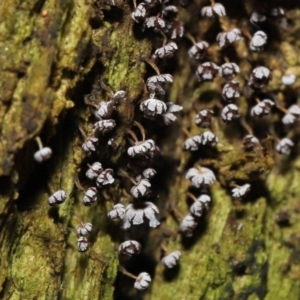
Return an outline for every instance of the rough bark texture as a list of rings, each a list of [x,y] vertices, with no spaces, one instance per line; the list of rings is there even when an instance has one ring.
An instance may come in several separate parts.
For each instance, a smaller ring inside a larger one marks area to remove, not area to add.
[[[192,154],[183,151],[182,146],[186,136],[183,129],[188,129],[192,135],[200,131],[194,124],[195,112],[193,108],[212,107],[218,112],[218,103],[222,103],[220,92],[223,82],[218,78],[212,83],[197,84],[193,76],[198,63],[187,59],[187,51],[191,44],[187,39],[180,40],[177,55],[158,66],[162,73],[171,73],[175,80],[165,99],[182,105],[184,109],[176,124],[164,128],[151,121],[143,119],[136,106],[141,99],[147,99],[143,80],[154,73],[145,64],[140,57],[150,57],[153,49],[161,46],[162,40],[158,34],[142,33],[141,28],[131,21],[132,3],[116,0],[115,6],[96,0],[13,0],[0,3],[0,115],[1,119],[0,168],[0,299],[7,299],[159,299],[298,299],[300,295],[300,204],[299,200],[300,188],[299,126],[288,130],[280,125],[280,112],[259,121],[247,120],[260,139],[266,138],[268,134],[281,137],[289,133],[295,142],[293,154],[285,159],[270,150],[271,138],[262,142],[266,151],[245,154],[240,141],[247,131],[239,124],[226,126],[216,117],[214,121],[214,130],[220,141],[217,150]],[[188,31],[198,40],[207,40],[211,45],[220,29],[238,26],[244,34],[256,31],[247,21],[253,9],[268,9],[276,5],[285,5],[289,22],[286,30],[281,30],[274,24],[264,25],[270,41],[265,52],[252,55],[248,49],[248,37],[221,52],[216,44],[210,47],[207,60],[222,64],[225,56],[239,64],[241,72],[238,78],[243,89],[243,96],[237,101],[242,114],[246,114],[254,97],[246,86],[252,68],[263,64],[272,70],[273,79],[262,95],[272,95],[284,106],[295,103],[299,93],[300,79],[289,89],[280,84],[281,75],[288,71],[300,77],[299,56],[300,39],[299,26],[300,11],[293,1],[265,1],[265,7],[261,7],[258,1],[223,1],[229,18],[213,21],[197,17],[199,8],[209,3],[198,1],[180,9],[180,18]],[[155,140],[162,151],[154,165],[158,173],[153,183],[153,189],[159,196],[156,203],[160,210],[162,225],[156,230],[141,226],[125,233],[105,216],[113,203],[130,201],[124,191],[129,191],[129,181],[117,175],[116,183],[99,194],[97,205],[86,207],[81,203],[83,192],[74,183],[77,176],[85,189],[90,183],[83,178],[88,164],[97,159],[117,172],[127,167],[126,129],[131,127],[133,120],[138,120],[144,125],[147,137]],[[79,124],[89,136],[93,117],[84,102],[84,95],[91,94],[95,102],[108,100],[109,93],[97,87],[100,77],[115,90],[125,89],[128,98],[120,107],[116,118],[118,127],[112,134],[118,147],[114,150],[106,146],[108,137],[102,137],[98,154],[86,158],[80,148],[84,139],[77,128]],[[179,220],[171,211],[175,208],[184,215],[189,211],[187,193],[190,184],[184,177],[186,172],[195,162],[213,167],[219,180],[209,189],[214,203],[206,218],[201,221],[192,239],[170,234],[178,229]],[[153,283],[145,293],[138,293],[132,289],[133,280],[119,274],[117,246],[127,238],[138,239],[143,245],[142,255],[122,264],[135,274],[145,270],[153,275]],[[90,250],[84,254],[77,252],[75,228],[82,220],[94,223]],[[181,266],[167,272],[159,262],[161,255],[160,242],[168,237],[168,249],[182,251]],[[241,182],[250,181],[252,186],[249,196],[244,202],[233,203],[229,185],[232,181]],[[36,136],[53,149],[53,158],[41,165],[34,162],[33,153],[38,149],[34,140]],[[69,196],[62,206],[49,208],[47,201],[51,190],[64,189]]]

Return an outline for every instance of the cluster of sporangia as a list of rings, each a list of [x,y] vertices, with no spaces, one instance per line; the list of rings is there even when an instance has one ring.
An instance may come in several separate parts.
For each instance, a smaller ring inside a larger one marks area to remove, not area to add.
[[[143,29],[149,29],[162,35],[164,41],[162,47],[155,50],[151,58],[145,59],[156,71],[157,75],[150,77],[146,80],[146,86],[149,93],[149,98],[141,102],[139,107],[145,118],[158,121],[168,125],[176,120],[174,113],[183,110],[181,106],[160,100],[155,96],[165,94],[164,85],[172,83],[173,79],[172,74],[161,74],[156,63],[166,58],[171,57],[178,48],[176,43],[171,40],[177,40],[183,36],[184,30],[181,22],[177,20],[178,8],[172,5],[164,6],[160,15],[150,16],[154,6],[165,4],[155,0],[146,0],[137,6],[131,16],[134,22],[142,24]],[[127,229],[134,225],[139,225],[147,222],[153,229],[161,224],[157,218],[159,211],[155,204],[147,200],[151,192],[151,178],[157,173],[153,168],[146,168],[133,179],[123,170],[121,175],[131,179],[133,186],[130,191],[133,201],[125,206],[121,203],[116,203],[107,215],[112,220],[122,220],[122,229]],[[241,117],[238,106],[230,102],[240,97],[241,93],[239,82],[231,79],[241,70],[235,62],[227,62],[220,66],[212,62],[202,62],[197,69],[196,76],[199,82],[212,81],[217,75],[227,80],[222,90],[222,96],[227,105],[222,109],[221,118],[225,124],[232,122]],[[190,213],[182,218],[179,231],[186,236],[191,236],[200,219],[209,208],[211,200],[210,196],[206,194],[207,188],[217,179],[211,169],[197,165],[187,171],[186,178],[190,180],[192,186],[199,189],[201,195],[196,197],[190,193],[187,195],[195,201],[190,208]],[[93,136],[87,138],[81,147],[87,155],[96,152],[100,134],[104,134],[115,128],[116,122],[111,117],[122,101],[126,101],[126,95],[124,91],[117,91],[108,102],[90,103],[92,113],[98,121],[93,126]],[[145,139],[144,129],[140,123],[134,122],[140,131],[143,140],[138,140],[134,132],[128,128],[131,145],[127,150],[128,156],[138,165],[146,166],[155,156],[159,151],[153,139]],[[97,201],[97,194],[99,189],[114,182],[114,170],[103,168],[101,163],[97,161],[91,164],[86,172],[86,177],[95,184],[86,190],[82,201],[84,205],[90,205]],[[186,150],[195,151],[202,147],[216,147],[219,138],[211,131],[206,131],[201,134],[188,138],[183,145]],[[259,66],[252,70],[248,84],[252,90],[257,91],[266,85],[271,79],[271,72],[266,66]],[[268,18],[276,18],[280,21],[281,25],[285,23],[284,11],[280,8],[273,8],[267,16],[254,11],[249,21],[257,27]],[[218,33],[216,40],[221,48],[228,46],[232,43],[242,39],[242,32],[237,28]],[[79,252],[86,252],[89,248],[88,235],[92,229],[92,223],[82,223],[77,229],[78,240],[77,244]],[[262,117],[268,115],[275,104],[271,99],[257,99],[257,103],[250,111],[251,117]],[[118,251],[121,256],[131,257],[140,253],[142,245],[136,240],[127,240],[120,244]],[[135,279],[134,288],[141,290],[147,288],[152,279],[148,273],[143,272],[136,276],[128,272],[120,265],[119,270],[123,273]],[[211,6],[202,7],[201,16],[211,18],[222,17],[226,15],[224,6],[211,0]],[[205,41],[195,42],[188,52],[189,57],[201,61],[205,58],[209,44]],[[286,114],[281,118],[284,125],[292,124],[298,121],[300,116],[300,108],[295,104],[287,109],[277,107]],[[256,52],[262,51],[267,42],[267,36],[264,32],[259,30],[252,37],[249,47],[251,51]],[[213,111],[209,109],[203,109],[196,114],[195,124],[201,128],[207,128],[211,126]],[[168,268],[172,268],[178,264],[181,254],[178,250],[168,253],[167,247],[162,243],[162,249],[166,254],[162,259],[162,263]],[[287,136],[277,143],[276,150],[282,154],[289,155],[294,144]],[[41,162],[51,157],[52,153],[51,149],[47,147],[43,148],[39,139],[37,139],[40,149],[33,155],[36,161]],[[48,199],[49,205],[57,205],[63,203],[68,195],[62,189],[52,194]],[[260,142],[251,132],[243,138],[243,144],[246,149],[253,149],[260,146]],[[241,186],[236,186],[232,191],[233,198],[242,198],[250,189],[250,184],[246,183]],[[291,85],[296,81],[296,75],[288,74],[282,77],[282,84]],[[110,138],[108,145],[113,145],[114,140]],[[134,170],[133,164],[129,163],[128,168]]]

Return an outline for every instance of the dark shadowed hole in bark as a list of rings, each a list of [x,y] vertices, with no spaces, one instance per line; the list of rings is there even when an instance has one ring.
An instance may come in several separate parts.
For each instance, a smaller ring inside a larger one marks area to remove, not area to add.
[[[208,222],[206,217],[204,214],[203,218],[198,219],[198,223],[196,228],[194,229],[193,234],[191,237],[186,237],[186,236],[182,234],[181,237],[182,246],[187,250],[191,249],[201,238],[201,237],[205,232],[207,228],[207,222]]]
[[[42,10],[43,6],[45,2],[45,0],[40,0],[36,1],[36,2],[32,10],[32,12],[35,12],[36,14],[40,14]]]
[[[180,272],[180,268],[181,268],[180,264],[177,265],[172,268],[165,268],[163,274],[165,281],[170,282],[176,279],[178,276]]]
[[[124,15],[124,11],[122,8],[115,6],[110,6],[110,9],[108,10],[103,10],[104,20],[105,21],[111,23],[118,22],[122,22],[123,20]]]
[[[128,271],[137,276],[140,272],[145,272],[149,273],[153,281],[155,268],[157,263],[155,259],[151,256],[141,253],[140,255],[132,257],[132,259],[122,266]],[[115,288],[114,298],[115,300],[132,299],[143,299],[138,296],[143,294],[137,291],[133,288],[134,283],[134,279],[128,277],[119,272],[115,282],[116,290]]]

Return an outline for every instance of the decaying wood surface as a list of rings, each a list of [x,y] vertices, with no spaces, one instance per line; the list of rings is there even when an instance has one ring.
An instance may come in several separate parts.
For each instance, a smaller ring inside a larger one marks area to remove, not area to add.
[[[161,72],[173,74],[174,82],[164,99],[184,106],[175,124],[165,127],[143,118],[138,108],[139,101],[147,97],[144,81],[148,76],[154,75],[153,70],[144,63],[142,57],[149,57],[154,49],[161,46],[162,38],[157,34],[142,31],[131,19],[132,3],[117,0],[114,7],[110,2],[86,0],[13,0],[0,3],[0,108],[1,128],[0,135],[0,299],[7,299],[190,299],[298,299],[300,295],[300,199],[299,126],[290,130],[295,146],[291,156],[286,159],[270,151],[273,136],[285,134],[278,112],[262,121],[249,121],[261,140],[268,137],[262,144],[268,151],[246,154],[240,141],[247,132],[240,124],[226,126],[215,117],[213,128],[220,141],[216,151],[192,154],[182,150],[187,130],[192,135],[201,132],[194,124],[195,110],[208,106],[218,110],[222,80],[200,84],[196,82],[194,75],[197,63],[187,58],[187,51],[192,44],[186,37],[178,43],[179,49],[175,57],[159,65]],[[129,182],[118,174],[120,169],[126,170],[127,162],[126,145],[126,129],[132,126],[133,120],[139,120],[145,128],[147,137],[155,139],[162,153],[153,164],[158,173],[153,183],[162,224],[158,229],[150,229],[143,226],[124,232],[105,215],[115,202],[128,202]],[[251,71],[256,65],[264,65],[272,70],[273,79],[264,92],[272,95],[284,106],[298,102],[300,79],[289,89],[280,84],[281,76],[288,71],[300,77],[299,56],[299,8],[290,1],[267,2],[266,7],[281,5],[287,9],[288,28],[283,31],[274,25],[267,27],[270,43],[265,51],[259,54],[250,54],[247,38],[222,52],[215,43],[209,49],[208,60],[221,64],[226,56],[240,65],[241,72],[237,79],[245,87]],[[96,206],[86,207],[81,203],[84,192],[75,185],[76,177],[86,189],[89,185],[84,175],[88,164],[94,161],[96,157],[85,157],[81,147],[84,138],[78,129],[79,124],[87,134],[91,136],[92,115],[83,98],[89,93],[96,102],[108,100],[110,93],[98,87],[101,79],[116,91],[123,89],[127,92],[127,100],[119,107],[116,119],[118,128],[111,134],[117,146],[114,150],[107,146],[107,137],[101,137],[98,157],[102,164],[115,170],[116,183],[100,192]],[[189,182],[184,178],[187,169],[197,162],[214,168],[218,180],[210,189],[213,203],[210,211],[199,225],[192,239],[172,234],[177,230],[180,220],[173,213],[174,208],[183,215],[188,213],[190,201],[187,196]],[[192,2],[185,8],[180,8],[179,19],[183,21],[186,30],[198,40],[207,40],[210,44],[221,29],[239,26],[243,33],[256,31],[245,20],[260,4],[256,1],[224,1],[228,17],[216,22],[198,17],[199,8],[209,4],[203,1]],[[131,261],[122,263],[134,273],[146,271],[153,275],[153,283],[145,293],[138,293],[132,289],[133,281],[118,273],[118,244],[129,238],[138,239],[143,245],[142,253]],[[82,220],[93,223],[90,250],[84,254],[77,252],[75,228]],[[182,254],[180,266],[167,272],[160,263],[161,253],[160,243],[167,238],[169,250],[180,250]],[[250,181],[252,188],[246,201],[233,202],[229,185],[234,181],[239,182]],[[33,154],[37,149],[36,136],[53,149],[53,158],[41,165],[34,162]],[[47,201],[51,191],[63,189],[69,194],[64,205],[49,208]],[[238,102],[242,115],[249,110],[250,91],[246,86]]]

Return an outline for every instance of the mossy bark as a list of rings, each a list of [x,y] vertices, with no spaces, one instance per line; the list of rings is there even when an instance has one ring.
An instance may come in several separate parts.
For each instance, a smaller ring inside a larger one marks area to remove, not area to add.
[[[0,167],[0,299],[114,299],[138,298],[153,299],[298,299],[300,295],[300,238],[299,173],[300,161],[296,144],[294,154],[286,160],[276,156],[269,150],[270,138],[262,144],[268,151],[247,154],[241,148],[241,138],[245,132],[241,125],[226,127],[215,118],[214,129],[221,142],[215,152],[192,155],[183,151],[182,145],[186,137],[182,129],[188,129],[192,134],[200,132],[193,123],[195,113],[192,106],[200,107],[220,100],[221,79],[199,85],[193,79],[195,66],[185,58],[190,42],[183,40],[175,57],[160,66],[162,72],[172,72],[175,81],[165,99],[184,105],[184,110],[176,124],[164,129],[153,122],[143,120],[135,108],[140,100],[146,97],[144,84],[145,74],[152,74],[140,57],[150,57],[152,49],[161,45],[162,40],[154,34],[144,34],[131,20],[132,3],[117,0],[115,7],[109,2],[86,0],[16,0],[0,3],[0,114],[1,118]],[[96,102],[108,99],[109,94],[104,91],[96,92],[100,77],[115,90],[125,89],[128,98],[119,108],[116,119],[118,125],[112,136],[117,146],[114,151],[107,147],[107,137],[102,137],[98,156],[105,167],[112,167],[116,173],[127,165],[125,132],[136,118],[143,123],[148,137],[156,140],[162,152],[154,164],[159,173],[152,186],[160,196],[157,201],[163,222],[159,229],[137,228],[126,234],[106,218],[106,214],[112,203],[127,202],[123,189],[129,190],[125,180],[118,176],[114,185],[100,193],[97,205],[86,207],[80,202],[84,192],[75,186],[77,176],[85,188],[88,184],[84,178],[85,167],[97,157],[85,157],[81,149],[83,138],[78,129],[78,124],[90,136],[92,120],[91,113],[84,103],[84,94],[91,94]],[[273,70],[273,78],[266,92],[275,93],[283,104],[289,103],[287,97],[297,97],[300,80],[289,90],[279,84],[284,68],[299,76],[299,10],[293,6],[288,16],[291,23],[286,31],[276,33],[280,38],[272,40],[270,47],[259,56],[260,61]],[[212,209],[198,227],[193,238],[187,239],[169,234],[177,230],[179,221],[171,212],[174,207],[183,214],[188,212],[187,192],[190,184],[184,178],[186,170],[196,161],[211,166],[219,179],[210,190],[213,201]],[[182,10],[179,18],[185,22],[186,29],[198,39],[210,40],[221,28],[237,26],[237,20],[246,17],[257,3],[238,1],[223,1],[228,11],[229,18],[214,23],[197,17],[192,13],[201,7],[199,1]],[[148,271],[154,276],[151,288],[144,294],[138,294],[131,289],[132,281],[117,275],[119,263],[116,246],[125,239],[134,237],[143,241],[143,252],[135,267],[129,264],[129,269]],[[209,59],[220,64],[224,55],[238,62],[242,71],[239,79],[242,86],[246,84],[246,78],[257,61],[257,56],[249,55],[246,40],[221,53],[216,45],[211,45]],[[161,255],[160,242],[169,235],[168,249],[182,251],[180,267],[168,273],[158,262]],[[87,254],[77,252],[75,228],[81,220],[92,222],[94,227],[90,237],[91,247]],[[244,202],[232,203],[229,185],[232,181],[241,182],[252,181],[251,197]],[[37,149],[34,139],[37,135],[54,150],[51,160],[40,165],[34,162],[33,154]],[[64,189],[69,196],[62,206],[49,208],[47,201],[51,190]],[[260,138],[275,130],[279,118],[275,116],[264,122],[250,124],[255,129],[268,125],[272,131],[262,130]],[[239,103],[243,115],[249,109],[246,98],[252,96],[245,88]],[[249,23],[241,22],[241,31],[248,31]]]

